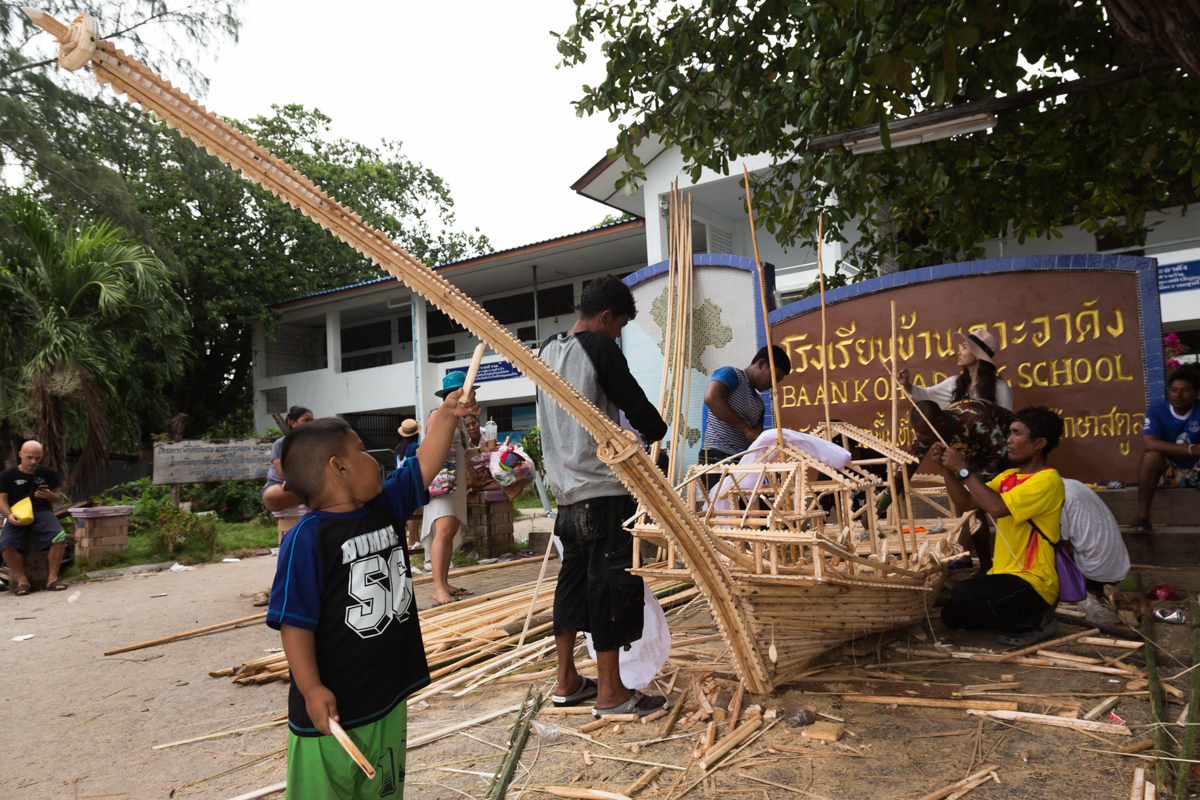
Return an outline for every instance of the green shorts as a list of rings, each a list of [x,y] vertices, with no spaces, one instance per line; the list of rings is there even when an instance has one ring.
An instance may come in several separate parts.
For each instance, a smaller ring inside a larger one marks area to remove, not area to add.
[[[406,701],[401,701],[395,708],[379,721],[346,730],[349,736],[376,770],[376,777],[371,781],[332,736],[302,737],[288,731],[287,800],[375,800],[379,798],[403,798],[406,752]]]

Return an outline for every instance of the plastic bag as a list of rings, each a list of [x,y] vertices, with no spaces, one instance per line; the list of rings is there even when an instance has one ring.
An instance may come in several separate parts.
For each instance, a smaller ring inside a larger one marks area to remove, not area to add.
[[[642,637],[631,644],[628,649],[619,649],[619,666],[622,683],[629,689],[638,690],[648,687],[669,656],[671,649],[671,634],[663,608],[644,581],[644,616]],[[596,654],[590,633],[584,633],[589,657],[595,660]],[[560,561],[562,557],[562,543],[555,535],[553,541],[558,550]]]
[[[1155,601],[1173,601],[1178,600],[1177,594],[1173,587],[1166,583],[1153,586],[1146,594],[1146,598]]]
[[[493,479],[502,487],[507,486],[522,480],[529,480],[533,478],[534,466],[532,461],[518,445],[511,444],[507,442],[489,454],[489,470]]]
[[[557,726],[552,724],[535,721],[531,724],[538,739],[548,743],[561,738],[562,734],[561,729]]]

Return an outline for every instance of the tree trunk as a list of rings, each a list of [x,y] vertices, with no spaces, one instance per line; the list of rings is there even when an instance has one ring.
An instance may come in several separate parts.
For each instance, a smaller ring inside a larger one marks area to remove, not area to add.
[[[1200,4],[1192,0],[1103,0],[1104,5],[1111,15],[1120,34],[1133,45],[1149,53],[1164,53],[1188,73],[1193,80],[1200,81]]]

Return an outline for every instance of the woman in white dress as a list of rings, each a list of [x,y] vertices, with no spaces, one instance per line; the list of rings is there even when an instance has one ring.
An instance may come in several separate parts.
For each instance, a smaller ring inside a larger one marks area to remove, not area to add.
[[[434,607],[446,604],[473,593],[464,588],[449,586],[448,574],[453,552],[463,544],[468,518],[467,496],[472,480],[466,456],[470,441],[461,416],[453,438],[448,461],[453,458],[455,466],[455,486],[452,492],[431,498],[423,510],[421,541],[426,554],[426,567],[432,570]],[[443,380],[443,388],[434,394],[442,398],[463,386],[466,374],[460,371],[447,374]]]
[[[901,370],[897,377],[916,402],[931,400],[944,408],[968,398],[974,398],[994,403],[1011,411],[1013,407],[1013,396],[1010,383],[998,377],[994,358],[997,348],[995,337],[984,328],[974,328],[966,334],[956,333],[955,337],[962,341],[956,362],[961,369],[959,374],[930,387],[913,386],[908,369]]]

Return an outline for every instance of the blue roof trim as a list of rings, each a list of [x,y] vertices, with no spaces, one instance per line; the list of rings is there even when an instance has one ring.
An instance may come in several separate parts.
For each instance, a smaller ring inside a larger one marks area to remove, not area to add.
[[[1031,256],[953,263],[888,274],[825,292],[826,305],[830,306],[856,297],[886,290],[954,277],[1024,271],[1053,271],[1057,270],[1135,272],[1138,280],[1138,300],[1148,403],[1158,402],[1165,397],[1161,318],[1158,296],[1157,260],[1153,258],[1095,253],[1089,254]],[[821,308],[819,295],[791,303],[769,314],[769,324],[774,325]]]
[[[767,339],[763,324],[762,301],[757,288],[758,272],[754,258],[725,254],[699,254],[693,256],[693,266],[727,267],[744,270],[755,275],[755,285],[753,293],[755,320],[756,348],[764,347]],[[669,262],[665,260],[636,271],[624,278],[623,282],[632,288],[647,280],[667,272],[669,268]],[[775,280],[774,265],[764,262],[761,267],[768,300],[769,312],[773,310]],[[761,393],[766,406],[766,417],[764,423],[767,427],[774,425],[772,404],[769,391]]]
[[[434,271],[482,258],[500,255],[525,248],[552,242],[621,225],[625,225],[637,221],[643,221],[638,216],[632,219],[615,221],[572,233],[520,245],[479,255],[438,264],[431,267]],[[399,281],[395,276],[388,275],[375,279],[345,286],[338,287],[298,296],[267,305],[271,307],[372,285],[390,282]]]

